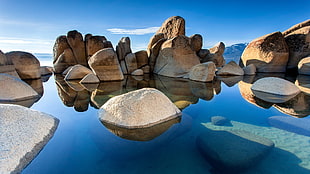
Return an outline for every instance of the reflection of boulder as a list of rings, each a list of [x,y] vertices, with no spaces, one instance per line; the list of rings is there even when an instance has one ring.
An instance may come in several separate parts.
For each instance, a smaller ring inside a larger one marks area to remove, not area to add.
[[[197,145],[199,149],[210,164],[216,169],[220,171],[232,173],[236,173],[247,169],[253,167],[259,163],[270,151],[274,147],[274,143],[270,140],[266,138],[253,134],[249,132],[239,130],[223,131],[216,131],[208,130],[198,136],[197,141]]]
[[[295,85],[303,92],[308,95],[310,95],[310,76],[300,75],[298,75],[296,81],[295,80]]]
[[[31,86],[40,96],[43,96],[44,91],[43,84],[42,80],[40,79],[34,79],[30,80],[24,80],[27,84]]]
[[[287,131],[296,133],[301,135],[310,136],[310,119],[304,119],[296,118],[285,116],[273,116],[268,119],[269,124],[274,127],[285,130]]]
[[[238,83],[239,81],[243,80],[243,76],[218,76],[217,79],[225,83],[225,85],[228,85],[226,86],[231,87]]]
[[[181,119],[180,117],[177,117],[173,119],[167,121],[150,127],[144,128],[129,129],[121,127],[119,127],[115,125],[104,122],[101,123],[110,131],[114,134],[122,138],[130,140],[139,141],[149,141],[159,136],[169,129],[173,124],[179,123]]]
[[[202,99],[208,101],[212,99],[214,95],[214,92],[213,83],[204,83],[200,82],[190,81],[190,88],[193,95]]]
[[[292,116],[301,118],[310,115],[310,96],[305,94],[305,93],[302,92],[296,96],[288,101],[283,103],[275,104],[274,107],[280,111],[284,113]]]
[[[88,91],[87,90],[83,90],[78,92],[74,102],[74,109],[79,112],[82,112],[87,111],[90,100],[90,95]]]
[[[69,81],[65,81],[68,85],[68,86],[72,88],[73,90],[78,92],[79,91],[83,91],[84,89],[84,87],[80,84],[78,80],[71,80]]]
[[[56,85],[58,92],[58,94],[60,98],[64,104],[65,105],[69,107],[70,107],[74,106],[74,102],[77,95],[77,92],[72,89],[64,80],[64,77],[60,75],[55,75],[55,79]]]

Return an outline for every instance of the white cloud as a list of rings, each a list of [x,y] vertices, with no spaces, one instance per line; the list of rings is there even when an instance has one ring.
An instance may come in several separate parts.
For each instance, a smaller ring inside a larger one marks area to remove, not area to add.
[[[111,32],[113,34],[120,34],[137,35],[142,35],[147,34],[154,33],[161,27],[147,27],[149,28],[135,29],[127,29],[115,28],[107,29],[107,31]]]
[[[38,39],[24,38],[4,37],[0,37],[0,50],[4,51],[2,52],[17,51],[25,51],[33,53],[51,53],[53,47],[54,41],[50,40]]]

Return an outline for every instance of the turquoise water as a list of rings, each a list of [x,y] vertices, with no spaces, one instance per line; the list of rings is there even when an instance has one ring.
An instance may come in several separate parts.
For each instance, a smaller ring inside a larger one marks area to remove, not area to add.
[[[244,130],[269,139],[275,143],[275,147],[262,161],[242,173],[268,173],[273,174],[294,173],[303,174],[310,173],[310,137],[301,133],[310,133],[304,129],[300,132],[295,133],[285,127],[277,128],[268,121],[271,116],[283,116],[291,118],[299,125],[304,122],[309,122],[310,106],[310,94],[303,92],[287,103],[275,104],[265,102],[250,95],[248,87],[255,77],[248,78],[236,77],[218,79],[212,83],[201,83],[180,79],[169,78],[160,76],[139,78],[128,77],[122,82],[102,83],[98,86],[87,86],[88,90],[75,83],[68,84],[59,76],[51,76],[49,80],[43,83],[44,94],[40,100],[33,104],[31,108],[51,114],[60,120],[59,126],[54,136],[34,160],[23,170],[23,174],[81,173],[179,173],[212,173],[212,167],[197,148],[196,139],[199,134],[206,130]],[[175,120],[169,125],[162,125],[157,128],[163,133],[159,136],[153,135],[151,131],[145,133],[148,141],[135,141],[143,139],[139,133],[131,133],[129,137],[126,131],[103,125],[98,118],[98,108],[111,97],[143,87],[155,87],[167,95],[178,107],[182,109],[183,115],[181,120]],[[212,116],[224,116],[230,120],[230,126],[215,126],[210,121]],[[296,78],[286,78],[294,82]],[[285,76],[280,74],[275,76]],[[261,77],[256,75],[256,79]]]

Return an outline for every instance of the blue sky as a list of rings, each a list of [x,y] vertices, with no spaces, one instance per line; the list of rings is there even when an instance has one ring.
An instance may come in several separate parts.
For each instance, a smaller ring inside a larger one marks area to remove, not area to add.
[[[161,26],[162,22],[169,17],[179,15],[186,19],[186,35],[190,36],[197,33],[202,35],[204,40],[204,47],[208,48],[222,40],[227,46],[236,43],[248,42],[260,36],[276,31],[282,31],[298,23],[310,18],[310,0],[296,0],[292,1],[282,0],[281,1],[275,0],[243,0],[239,1],[235,0],[216,0],[168,1],[170,0],[143,1],[129,0],[131,1],[95,0],[80,1],[76,0],[0,0],[0,49],[4,52],[15,50],[27,51],[33,53],[51,53],[55,39],[60,35],[65,35],[67,31],[76,29],[83,34],[104,35],[115,45],[121,37],[128,36],[131,38],[132,47],[134,51],[145,49],[149,40],[156,28]]]

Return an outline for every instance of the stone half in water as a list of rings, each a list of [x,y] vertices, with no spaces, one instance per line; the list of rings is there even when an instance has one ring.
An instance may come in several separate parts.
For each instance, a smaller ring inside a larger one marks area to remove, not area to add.
[[[124,94],[114,97],[110,99],[100,108],[99,113],[99,118],[102,122],[111,124],[115,125],[119,127],[130,128],[144,128],[153,126],[164,122],[180,116],[182,112],[170,101],[168,97],[158,90],[153,88],[142,88],[144,89],[137,90]]]

